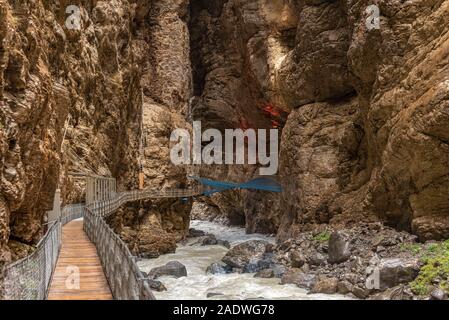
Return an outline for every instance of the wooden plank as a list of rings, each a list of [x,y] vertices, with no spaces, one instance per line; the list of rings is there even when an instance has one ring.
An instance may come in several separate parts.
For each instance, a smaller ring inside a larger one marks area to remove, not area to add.
[[[63,227],[62,234],[62,245],[56,268],[53,276],[48,298],[50,300],[112,300],[113,298],[95,247],[89,240],[83,229],[83,221],[77,220],[69,223]],[[80,284],[79,288],[70,288],[70,267],[77,267],[79,271]]]

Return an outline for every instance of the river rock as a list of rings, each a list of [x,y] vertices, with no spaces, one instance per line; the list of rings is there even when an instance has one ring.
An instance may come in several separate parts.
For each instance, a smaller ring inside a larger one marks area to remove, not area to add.
[[[353,285],[349,282],[345,280],[341,281],[340,281],[337,286],[337,292],[344,295],[352,292],[353,288]]]
[[[278,264],[274,264],[271,269],[273,270],[274,276],[274,277],[279,278],[280,278],[285,274],[287,270],[285,266]]]
[[[218,243],[217,239],[216,239],[215,235],[211,234],[209,234],[205,236],[201,239],[201,245],[204,246],[213,245],[217,245]]]
[[[336,263],[341,263],[349,259],[351,254],[350,249],[350,244],[348,240],[346,235],[339,231],[337,231],[332,233],[329,240],[328,253],[328,262],[333,264]]]
[[[366,299],[369,295],[369,290],[364,287],[354,286],[354,288],[352,290],[352,294],[354,294],[354,296],[360,299]]]
[[[275,277],[273,269],[265,269],[258,272],[254,275],[254,277],[259,278],[273,278]]]
[[[321,277],[316,281],[315,281],[311,289],[311,293],[335,294],[337,291],[338,281],[339,280],[335,278]]]
[[[167,291],[167,289],[162,282],[157,280],[151,279],[149,279],[148,282],[149,285],[152,290],[160,292],[165,291]]]
[[[326,264],[326,257],[322,254],[318,252],[314,252],[309,258],[308,261],[310,265],[315,266],[320,266]]]
[[[419,272],[419,265],[417,259],[388,258],[389,259],[382,259],[378,265],[379,271],[380,289],[383,290],[394,287],[400,284],[408,283],[414,280],[417,276]]]
[[[309,274],[301,272],[301,270],[297,269],[292,269],[287,272],[281,279],[281,284],[294,284],[301,288],[310,289],[311,289],[313,285],[317,279],[317,276],[313,274]]]
[[[446,292],[440,288],[438,287],[437,287],[433,289],[430,295],[430,299],[433,300],[447,300],[448,298],[448,296]]]
[[[155,279],[162,276],[172,276],[178,278],[187,276],[187,271],[185,266],[179,262],[177,261],[171,261],[166,264],[166,265],[158,267],[151,269],[148,275],[150,278]]]
[[[405,286],[406,285],[400,285],[395,287],[394,287],[378,293],[374,295],[369,298],[371,300],[390,300],[388,301],[395,300],[409,300],[412,298],[412,294],[409,291]]]
[[[221,296],[225,294],[221,293],[210,292],[208,293],[207,293],[206,297],[209,298],[216,296]]]
[[[190,228],[189,231],[189,236],[192,237],[201,237],[206,235],[206,233],[204,231],[195,229],[194,228]]]
[[[292,267],[296,268],[300,268],[306,263],[306,259],[304,256],[304,255],[297,251],[292,251],[290,257]]]
[[[230,243],[228,243],[230,242],[226,240],[222,240],[218,239],[217,241],[217,245],[220,245],[226,247],[228,249],[232,248],[231,247]]]
[[[257,240],[252,240],[237,245],[230,249],[227,253],[223,258],[222,261],[228,265],[234,268],[239,268],[244,270],[244,272],[248,272],[253,269],[253,266],[256,266],[259,260],[263,258],[266,251],[266,248],[269,243],[267,241]]]
[[[222,265],[218,263],[212,263],[211,265],[207,267],[206,272],[208,274],[222,274],[231,273],[232,271],[232,267],[226,265]]]

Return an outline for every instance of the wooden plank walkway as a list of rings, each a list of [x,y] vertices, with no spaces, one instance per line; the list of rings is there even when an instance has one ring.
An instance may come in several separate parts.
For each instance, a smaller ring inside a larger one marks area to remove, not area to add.
[[[113,299],[95,247],[90,241],[83,230],[83,220],[75,220],[63,227],[62,234],[62,247],[55,271],[53,277],[48,298],[50,300],[109,300]],[[79,288],[73,288],[73,284],[72,280],[74,267],[79,268]]]

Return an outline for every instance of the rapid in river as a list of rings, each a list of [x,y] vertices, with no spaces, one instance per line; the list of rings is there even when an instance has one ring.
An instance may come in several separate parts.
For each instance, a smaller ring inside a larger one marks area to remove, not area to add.
[[[176,279],[172,277],[162,277],[158,278],[166,287],[167,291],[154,293],[157,299],[184,300],[193,300],[210,299],[223,300],[272,299],[312,300],[321,299],[345,299],[340,295],[310,294],[294,285],[280,285],[280,279],[274,278],[269,279],[255,278],[253,274],[232,273],[228,274],[206,274],[207,267],[213,263],[221,261],[228,249],[220,245],[203,246],[195,243],[195,237],[186,243],[178,245],[176,253],[163,255],[156,259],[143,260],[138,263],[142,271],[149,272],[152,268],[164,265],[170,261],[178,261],[186,266],[188,276]],[[274,243],[274,238],[259,234],[246,234],[244,228],[228,227],[216,223],[201,221],[191,221],[191,227],[198,230],[213,234],[219,239],[228,241],[232,246],[250,240],[266,240]]]

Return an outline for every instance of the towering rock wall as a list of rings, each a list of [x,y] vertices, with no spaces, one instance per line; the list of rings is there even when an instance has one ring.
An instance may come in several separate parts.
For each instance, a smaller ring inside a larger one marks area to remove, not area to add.
[[[448,238],[449,234],[448,198],[444,195],[449,191],[448,168],[445,164],[448,159],[448,49],[449,26],[442,22],[448,18],[449,1],[376,1],[381,13],[379,28],[368,28],[366,23],[370,1],[299,1],[301,23],[298,27],[297,44],[293,52],[284,60],[279,73],[279,85],[288,89],[284,96],[294,110],[290,115],[283,136],[281,163],[282,180],[286,189],[281,202],[284,213],[280,236],[287,237],[309,225],[324,223],[345,223],[371,219],[380,219],[395,227],[412,231],[423,240]],[[314,72],[312,81],[308,72],[295,73],[296,81],[288,81],[292,76],[292,70],[304,69],[309,70],[325,70],[325,73]]]
[[[281,240],[323,224],[350,224],[362,221],[381,220],[394,227],[414,232],[423,240],[447,238],[449,234],[447,162],[448,26],[443,22],[448,16],[448,1],[313,1],[301,0],[201,1],[192,1],[191,43],[194,84],[193,117],[204,121],[203,126],[218,128],[270,128],[276,121],[281,128],[285,123],[265,113],[267,106],[290,113],[282,133],[280,178],[284,191],[281,197],[239,193],[217,196],[208,202],[230,218],[245,224],[249,231],[277,232]],[[233,180],[243,180],[255,175],[255,169],[246,167],[203,168],[204,175]],[[372,28],[371,11],[366,9],[376,4],[380,12],[380,26]]]
[[[0,5],[0,197],[0,261],[7,262],[27,254],[44,233],[45,212],[51,209],[55,190],[60,185],[65,203],[83,201],[83,182],[68,173],[93,173],[117,177],[120,190],[137,188],[140,164],[143,165],[147,187],[170,187],[186,179],[185,169],[170,166],[168,155],[168,139],[173,128],[186,126],[180,110],[186,110],[191,91],[188,30],[186,23],[188,16],[188,1],[129,1],[123,0],[101,1],[11,1],[1,0]],[[190,206],[173,202],[137,204],[130,209],[134,215],[138,207],[158,215],[156,219],[144,217],[142,221],[128,225],[138,230],[141,224],[152,224],[156,233],[173,232],[175,239],[184,234],[188,227]],[[79,28],[73,28],[78,16],[71,11],[65,12],[70,4],[79,7]],[[140,157],[139,145],[142,140],[145,155]]]
[[[60,184],[65,201],[79,201],[82,196],[80,183],[68,177],[68,171],[93,172],[121,177],[120,185],[128,185],[133,177],[133,171],[137,165],[133,148],[138,142],[141,102],[139,70],[131,44],[133,15],[132,6],[126,1],[0,1],[1,26],[0,73],[1,160],[0,221],[0,260],[9,261],[23,244],[32,245],[42,236],[45,212],[51,208],[56,187]],[[80,30],[66,28],[66,9],[72,3],[80,8]]]
[[[180,128],[190,128],[185,119],[188,111],[192,88],[190,59],[188,22],[189,18],[189,0],[168,0],[166,1],[139,1],[135,10],[133,49],[136,53],[136,61],[139,66],[142,92],[142,139],[138,157],[144,177],[144,188],[162,189],[167,188],[188,188],[186,167],[173,165],[170,160],[170,137],[173,130]],[[111,223],[115,229],[129,245],[134,254],[146,257],[155,257],[160,254],[175,251],[176,242],[184,238],[188,232],[190,220],[191,203],[176,199],[162,199],[147,201],[127,207],[112,218]],[[132,173],[137,174],[139,168]]]

